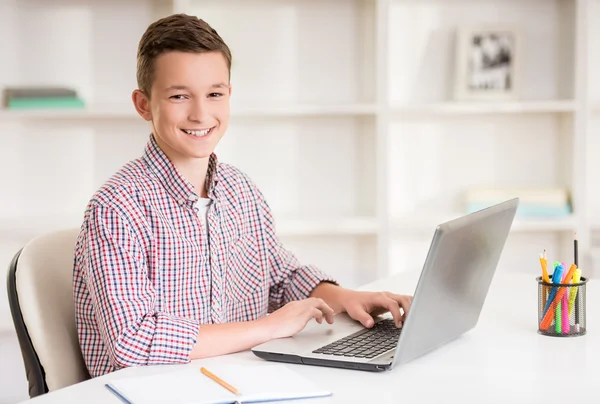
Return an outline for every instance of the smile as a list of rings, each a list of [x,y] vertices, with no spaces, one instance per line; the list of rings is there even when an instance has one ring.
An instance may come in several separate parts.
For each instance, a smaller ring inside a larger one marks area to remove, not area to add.
[[[214,127],[212,127],[207,129],[195,130],[181,129],[183,132],[189,135],[196,137],[204,137],[208,135],[213,131]]]

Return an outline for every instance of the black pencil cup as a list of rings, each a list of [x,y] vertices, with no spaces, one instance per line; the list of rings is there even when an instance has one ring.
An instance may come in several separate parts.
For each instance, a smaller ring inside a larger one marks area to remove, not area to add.
[[[538,286],[538,333],[546,336],[565,337],[581,336],[586,334],[586,290],[587,278],[581,277],[579,283],[561,284],[556,284],[544,282],[540,277],[537,278]]]

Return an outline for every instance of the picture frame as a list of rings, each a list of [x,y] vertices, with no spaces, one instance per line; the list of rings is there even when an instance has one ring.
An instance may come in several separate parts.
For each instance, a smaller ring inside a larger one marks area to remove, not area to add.
[[[517,28],[508,26],[483,26],[479,27],[467,27],[459,29],[456,36],[456,60],[454,84],[454,100],[512,100],[519,97],[521,68],[521,38]]]

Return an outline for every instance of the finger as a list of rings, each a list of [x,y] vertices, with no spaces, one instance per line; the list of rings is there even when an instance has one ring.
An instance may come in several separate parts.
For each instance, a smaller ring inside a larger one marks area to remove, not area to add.
[[[323,319],[323,313],[317,308],[312,308],[311,310],[311,314],[313,318],[315,318],[318,323],[321,324]]]
[[[372,316],[367,312],[364,309],[360,308],[358,312],[356,312],[352,313],[352,317],[356,320],[360,322],[361,324],[367,328],[371,328],[374,324],[374,320]]]
[[[322,312],[325,317],[326,321],[330,324],[332,324],[333,323],[334,311],[323,299],[317,298],[312,298],[312,301],[315,307]]]
[[[405,321],[407,314],[409,313],[412,302],[412,296],[406,295],[401,295],[390,293],[386,293],[386,295],[397,302],[402,309],[403,313],[401,319],[403,321]]]
[[[402,327],[402,320],[399,303],[396,300],[389,297],[385,294],[382,294],[378,302],[380,307],[386,308],[390,312],[393,317],[395,323],[398,328]]]

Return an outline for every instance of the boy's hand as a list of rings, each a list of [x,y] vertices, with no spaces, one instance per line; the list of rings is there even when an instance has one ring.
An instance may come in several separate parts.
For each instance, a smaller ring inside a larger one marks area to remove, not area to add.
[[[397,327],[401,327],[409,311],[410,306],[412,302],[412,296],[395,294],[388,292],[364,292],[360,291],[344,290],[343,298],[341,303],[348,315],[352,318],[362,323],[364,326],[369,328],[373,326],[375,317],[389,311],[392,315],[395,323]],[[403,312],[399,312],[401,307]]]
[[[333,324],[333,318],[334,312],[332,308],[326,304],[324,300],[312,297],[306,299],[290,302],[263,319],[263,323],[269,328],[269,332],[272,338],[282,338],[292,336],[301,331],[313,317],[320,325],[324,317],[328,324]]]

